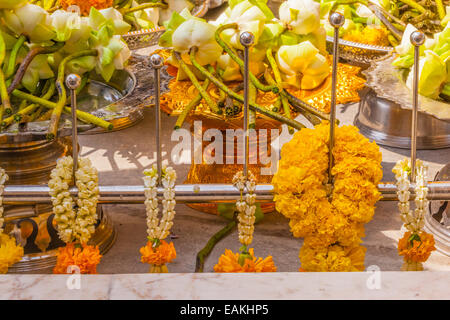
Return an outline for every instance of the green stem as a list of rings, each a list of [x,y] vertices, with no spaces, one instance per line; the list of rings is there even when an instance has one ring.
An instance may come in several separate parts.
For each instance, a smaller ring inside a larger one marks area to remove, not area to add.
[[[199,273],[203,272],[204,268],[205,259],[211,252],[217,243],[231,232],[236,225],[236,221],[234,220],[230,222],[225,226],[225,227],[212,236],[210,240],[208,241],[206,245],[202,250],[198,252],[196,259],[196,263],[195,272]]]
[[[226,85],[216,78],[197,62],[195,58],[195,50],[191,50],[190,59],[194,66],[204,75],[211,80],[211,82],[221,89],[227,92],[229,96],[242,103],[245,101],[242,96],[229,89]],[[294,128],[299,130],[304,127],[304,126],[299,123],[295,120],[289,119],[279,114],[266,109],[253,102],[249,102],[249,106],[251,110],[254,110],[271,118],[286,124]]]
[[[435,0],[436,5],[438,13],[440,20],[443,20],[445,18],[446,14],[446,13],[442,0]]]
[[[220,27],[216,30],[215,37],[217,42],[230,56],[239,66],[242,72],[244,72],[244,63],[238,56],[223,40],[220,35],[224,30],[232,28],[236,30],[238,26],[235,22],[230,24],[226,24]],[[274,86],[267,86],[261,83],[252,72],[249,71],[249,77],[252,83],[260,90],[266,92],[271,91],[275,93],[279,93],[278,88]]]
[[[179,116],[175,125],[174,130],[177,130],[182,127],[183,124],[188,115],[193,109],[199,105],[202,99],[202,97],[200,93],[193,99],[192,99],[190,103],[184,108],[182,112]],[[206,79],[203,84],[203,89],[206,91],[208,88],[210,83],[210,79]]]
[[[93,124],[108,130],[112,130],[114,126],[110,123],[93,115],[83,111],[77,110],[76,115],[77,113],[77,118],[84,122]],[[55,109],[57,105],[56,103],[40,98],[34,96],[21,91],[16,89],[12,93],[15,97],[28,100],[29,101],[40,105],[45,107],[49,109]],[[64,110],[67,114],[71,114],[71,107],[65,107]]]
[[[249,120],[248,127],[250,129],[256,129],[256,114],[254,110],[249,110],[248,117],[248,122]],[[250,82],[249,85],[249,102],[254,103],[256,103],[257,91],[256,87]]]
[[[21,35],[16,42],[13,48],[12,49],[8,62],[7,69],[5,74],[5,78],[8,79],[14,74],[16,64],[17,56],[18,53],[20,49],[23,45],[27,38],[23,35]]]
[[[2,69],[0,68],[0,95],[2,102],[2,103],[0,107],[0,122],[3,118],[3,114],[10,115],[12,112],[9,95],[7,91],[7,89],[5,81],[5,76]],[[6,50],[6,46],[2,35],[0,32],[0,66],[3,64],[5,58]]]
[[[183,71],[184,71],[203,98],[206,102],[209,107],[214,113],[219,114],[222,112],[212,100],[211,98],[205,89],[203,89],[199,82],[194,74],[184,62],[181,57],[180,54],[174,51],[174,56],[175,58],[178,62]]]
[[[53,140],[57,135],[58,126],[62,112],[66,103],[67,96],[66,95],[66,91],[64,83],[65,71],[65,67],[68,62],[76,58],[87,56],[95,56],[98,54],[97,50],[84,50],[72,54],[63,59],[58,68],[58,74],[57,78],[56,85],[58,92],[59,98],[50,120],[49,129],[47,135],[47,140]]]

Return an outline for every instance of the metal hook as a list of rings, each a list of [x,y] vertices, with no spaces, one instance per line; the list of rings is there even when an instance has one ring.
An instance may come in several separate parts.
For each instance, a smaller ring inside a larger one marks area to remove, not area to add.
[[[158,54],[153,54],[150,58],[150,65],[154,70],[154,76],[155,82],[154,81],[155,99],[155,127],[156,137],[157,159],[158,185],[160,186],[162,179],[161,180],[162,174],[162,161],[161,138],[161,123],[160,100],[160,88],[161,84],[160,77],[160,70],[163,66],[165,60]]]
[[[337,77],[337,73],[339,58],[339,29],[345,22],[345,17],[341,14],[337,12],[333,12],[329,17],[329,22],[334,28],[333,54],[332,77],[331,99],[330,122],[329,150],[329,163],[328,170],[329,184],[333,183],[332,182],[332,175],[331,173],[333,165],[333,152],[335,141],[335,135],[336,113],[336,99]]]
[[[254,43],[254,35],[249,32],[243,32],[240,36],[240,41],[244,48],[244,76],[243,74],[244,82],[244,106],[243,110],[244,120],[243,129],[245,137],[244,148],[244,162],[243,173],[246,180],[248,176],[249,150],[249,133],[248,129],[249,121],[249,49]]]
[[[77,121],[77,114],[76,116],[77,108],[77,94],[76,90],[80,87],[82,81],[80,76],[76,74],[69,74],[66,78],[66,85],[70,91],[71,101],[72,128],[72,139],[73,161],[73,173],[74,185],[75,183],[75,174],[78,168],[78,156],[79,152],[78,147]]]
[[[418,94],[419,68],[420,46],[424,44],[425,40],[425,34],[419,31],[414,31],[410,36],[410,40],[414,47],[414,58],[413,81],[413,106],[412,111],[411,146],[411,180],[413,183],[416,182],[416,158],[417,142],[418,104]]]

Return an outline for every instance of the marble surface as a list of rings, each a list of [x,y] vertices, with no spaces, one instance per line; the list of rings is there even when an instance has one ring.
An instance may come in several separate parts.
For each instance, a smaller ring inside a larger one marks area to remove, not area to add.
[[[216,274],[212,273],[196,274],[188,273],[148,274],[96,275],[71,276],[59,275],[12,275],[0,276],[0,299],[38,299],[53,300],[76,299],[90,300],[143,299],[159,300],[163,299],[180,300],[260,300],[341,299],[347,300],[360,299],[449,299],[448,290],[450,286],[450,272],[358,272],[356,273],[298,273]],[[75,284],[79,276],[79,289],[69,289],[67,283]]]

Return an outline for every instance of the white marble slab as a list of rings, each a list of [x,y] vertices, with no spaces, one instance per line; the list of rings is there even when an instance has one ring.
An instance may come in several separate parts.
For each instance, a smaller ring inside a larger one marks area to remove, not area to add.
[[[197,274],[193,273],[143,274],[87,275],[77,278],[61,275],[0,275],[0,299],[148,299],[203,300],[230,299],[245,300],[268,299],[272,300],[281,299],[289,300],[312,299],[449,299],[450,281],[450,272],[425,272],[381,272],[377,274],[367,272],[349,273],[276,273],[254,274],[219,274],[211,273]],[[80,289],[73,288],[77,283],[79,279]]]

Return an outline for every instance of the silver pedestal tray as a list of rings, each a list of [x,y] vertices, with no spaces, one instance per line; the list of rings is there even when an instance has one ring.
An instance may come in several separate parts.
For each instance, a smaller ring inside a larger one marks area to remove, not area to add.
[[[362,72],[367,78],[367,88],[360,93],[361,97],[358,114],[356,115],[354,124],[359,128],[362,134],[382,145],[407,149],[411,148],[411,119],[412,91],[407,88],[400,72],[391,65],[394,57],[390,56],[381,60],[375,61],[370,68]],[[434,149],[450,147],[450,104],[443,101],[434,100],[420,95],[419,102],[417,149]]]
[[[450,201],[446,200],[446,201],[430,201],[429,212],[425,216],[425,227],[426,231],[432,233],[434,237],[437,250],[446,255],[450,257]],[[450,181],[450,163],[449,163],[439,171],[436,176],[435,181]]]

